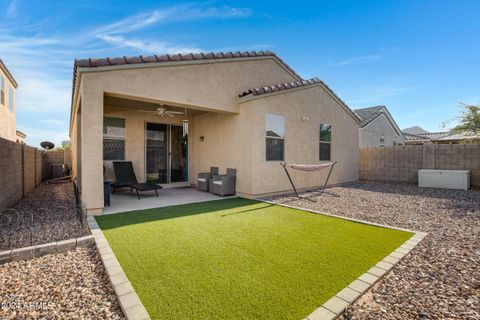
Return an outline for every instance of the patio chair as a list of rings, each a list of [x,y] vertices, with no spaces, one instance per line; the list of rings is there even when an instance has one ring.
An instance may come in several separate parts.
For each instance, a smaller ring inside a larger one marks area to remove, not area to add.
[[[214,175],[209,181],[209,188],[210,192],[222,196],[231,195],[235,194],[236,174],[236,169],[227,168],[227,173],[224,175]]]
[[[113,193],[115,193],[116,189],[123,188],[130,188],[131,193],[135,189],[138,199],[140,200],[139,192],[150,191],[155,191],[157,198],[158,194],[157,190],[163,188],[157,183],[152,182],[150,183],[139,183],[135,175],[132,163],[131,161],[114,161],[113,166],[116,182],[112,185],[113,189]]]
[[[197,183],[197,189],[201,191],[208,192],[209,190],[209,181],[212,177],[214,175],[218,175],[219,169],[218,167],[210,167],[210,172],[206,172],[200,173],[198,174]]]

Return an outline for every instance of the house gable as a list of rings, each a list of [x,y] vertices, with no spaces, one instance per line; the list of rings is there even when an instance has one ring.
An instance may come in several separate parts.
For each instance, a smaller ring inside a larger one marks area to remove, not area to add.
[[[164,103],[198,109],[230,113],[238,113],[238,93],[255,86],[271,83],[297,81],[302,78],[272,52],[232,55],[227,54],[211,56],[204,54],[202,58],[196,55],[177,55],[166,58],[157,57],[156,60],[140,57],[136,60],[131,60],[119,58],[91,60],[77,60],[74,69],[74,73],[71,118],[70,127],[73,122],[73,116],[78,105],[79,97],[85,93],[85,87],[81,84],[87,80],[90,87],[99,92],[140,100]]]

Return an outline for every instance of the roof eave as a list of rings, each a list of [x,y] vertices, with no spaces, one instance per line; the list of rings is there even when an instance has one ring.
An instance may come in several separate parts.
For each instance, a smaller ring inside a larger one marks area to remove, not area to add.
[[[5,74],[9,80],[14,86],[15,89],[19,88],[18,87],[18,83],[16,81],[13,76],[8,69],[1,59],[0,60],[0,67]]]

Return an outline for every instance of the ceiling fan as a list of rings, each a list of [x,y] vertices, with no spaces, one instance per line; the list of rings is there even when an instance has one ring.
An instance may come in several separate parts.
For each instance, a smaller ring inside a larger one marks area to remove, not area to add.
[[[163,117],[165,116],[174,117],[177,115],[186,115],[186,112],[178,111],[168,110],[164,107],[160,105],[156,110],[150,111],[140,110],[138,111],[152,113],[153,115],[157,115]]]

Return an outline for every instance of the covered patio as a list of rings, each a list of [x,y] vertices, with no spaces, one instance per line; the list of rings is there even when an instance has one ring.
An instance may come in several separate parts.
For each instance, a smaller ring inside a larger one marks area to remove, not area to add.
[[[158,196],[157,198],[154,191],[141,193],[141,200],[138,200],[136,194],[126,189],[122,190],[118,190],[115,194],[111,194],[111,205],[103,209],[103,214],[111,214],[123,212],[142,210],[164,207],[185,204],[196,203],[237,197],[236,196],[226,197],[222,197],[206,192],[199,191],[194,187],[178,185],[180,186],[176,186],[166,187],[158,191]]]

